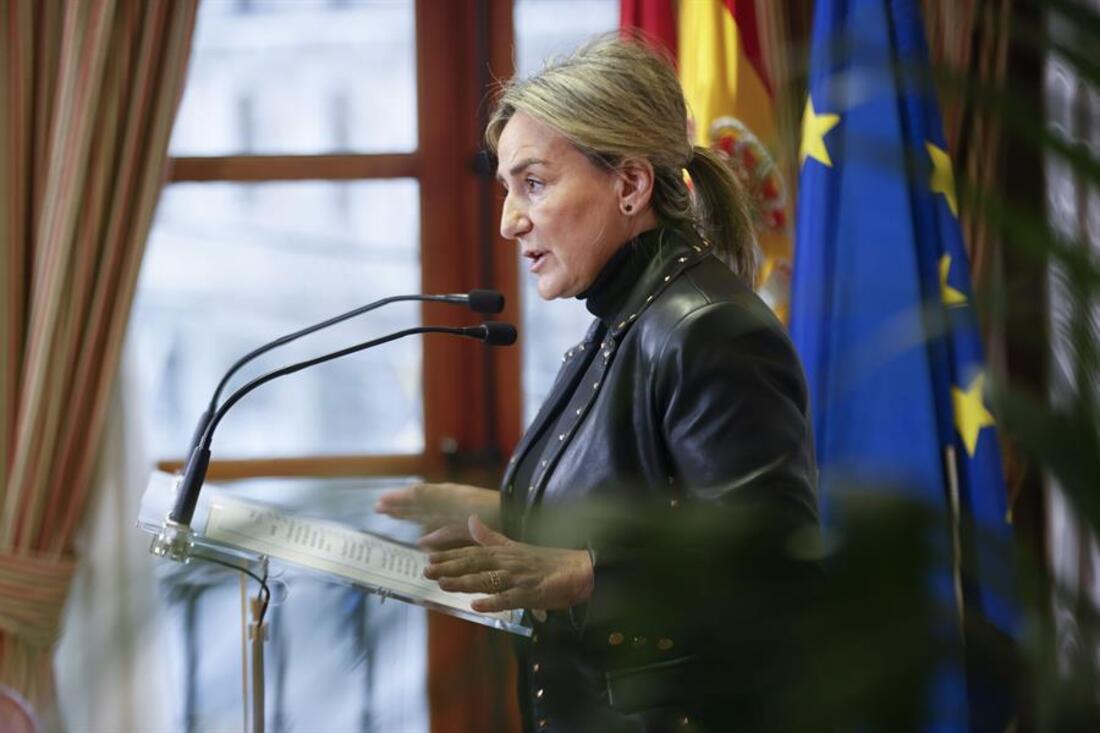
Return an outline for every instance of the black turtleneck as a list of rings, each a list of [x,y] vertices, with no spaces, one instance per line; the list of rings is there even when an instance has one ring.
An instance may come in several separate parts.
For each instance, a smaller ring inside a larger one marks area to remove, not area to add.
[[[576,298],[585,301],[586,309],[601,321],[588,333],[587,340],[596,344],[602,340],[610,321],[620,310],[646,268],[656,237],[657,230],[651,230],[624,244],[604,266],[592,284]],[[568,403],[570,394],[565,394],[558,400],[553,413],[542,423],[544,427],[516,469],[513,482],[518,499],[524,497],[550,436],[558,431],[550,429],[557,424],[564,406]],[[589,347],[573,358],[583,360],[573,371],[579,378],[587,369],[588,365],[599,349]]]
[[[586,308],[595,316],[605,323],[618,313],[649,262],[659,230],[655,229],[643,233],[620,248],[605,265],[591,286],[576,297],[585,301]]]

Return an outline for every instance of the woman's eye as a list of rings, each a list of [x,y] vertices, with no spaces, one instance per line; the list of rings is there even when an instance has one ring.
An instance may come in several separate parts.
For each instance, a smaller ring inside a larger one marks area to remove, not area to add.
[[[527,178],[525,181],[525,185],[528,192],[537,192],[542,188],[543,184],[541,181],[531,178]]]

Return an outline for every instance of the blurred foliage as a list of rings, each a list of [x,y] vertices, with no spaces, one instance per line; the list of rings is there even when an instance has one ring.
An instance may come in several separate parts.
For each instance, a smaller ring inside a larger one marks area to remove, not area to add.
[[[992,382],[990,398],[1002,443],[1027,460],[1027,492],[1041,492],[1045,484],[1062,490],[1074,514],[1095,538],[1100,538],[1100,225],[1100,52],[1100,5],[1082,0],[1013,0],[1008,76],[994,85],[973,69],[936,68],[935,81],[942,98],[964,105],[971,115],[993,117],[1003,129],[1004,175],[983,184],[955,169],[960,208],[989,227],[1006,263],[976,295],[984,323],[990,323],[1026,356],[1027,379],[1013,373],[1020,360]],[[1014,730],[1100,731],[1100,615],[1091,598],[1096,580],[1076,579],[1068,585],[1054,575],[1040,537],[1020,529],[1013,548],[964,522],[960,527],[965,553],[961,570],[964,587],[974,582],[973,556],[1002,558],[997,590],[1016,594],[1022,612],[1017,639],[1008,639],[972,613],[962,613],[964,649],[942,633],[957,616],[950,600],[926,581],[952,572],[951,555],[933,541],[952,521],[896,499],[884,500],[880,486],[854,486],[842,503],[844,533],[823,560],[827,581],[819,585],[813,613],[792,627],[807,660],[792,660],[792,671],[812,693],[798,698],[800,710],[784,721],[788,730],[913,730],[928,724],[927,694],[944,661],[964,655],[972,688],[1006,692],[1015,702]],[[1044,72],[1055,58],[1077,81],[1072,135],[1054,125],[1042,101],[1065,91],[1044,89]],[[1048,203],[1050,181],[1043,179],[1044,169],[1070,177],[1077,192],[1074,226],[1056,227]],[[995,709],[970,709],[972,730],[1005,730]],[[1072,614],[1077,637],[1059,635],[1055,608]],[[1030,511],[1041,511],[1042,499],[1031,496]],[[1033,172],[1025,181],[1015,178],[1020,170]],[[925,73],[916,69],[898,69],[900,74]],[[875,156],[872,143],[862,154]]]
[[[960,180],[961,199],[993,227],[1019,267],[1032,267],[1036,289],[993,302],[994,314],[1021,341],[1046,341],[1041,353],[1049,376],[1042,391],[1028,389],[1009,379],[995,383],[992,403],[1002,436],[1024,454],[1048,484],[1059,487],[1076,515],[1095,537],[1100,537],[1100,350],[1097,329],[1100,300],[1100,230],[1089,234],[1084,211],[1078,211],[1074,227],[1056,227],[1046,197],[1052,181],[1038,183],[1040,198],[1024,201],[1007,193],[1008,183],[986,190]],[[1079,0],[1045,0],[1014,16],[1012,31],[1015,48],[1039,63],[1039,82],[1046,64],[1056,58],[1080,83],[1072,113],[1084,139],[1073,139],[1050,123],[1049,111],[1030,104],[1035,95],[1011,80],[1000,89],[984,88],[973,80],[953,79],[960,93],[969,95],[976,106],[993,111],[1009,133],[1008,155],[1027,155],[1070,178],[1079,192],[1100,192],[1100,150],[1089,142],[1100,138],[1100,107],[1088,115],[1088,94],[1100,95],[1100,13]],[[1024,720],[1037,730],[1100,730],[1100,618],[1090,596],[1094,589],[1074,581],[1069,588],[1053,574],[1044,549],[1025,545],[1017,555],[1024,615],[1019,649],[1021,664],[1019,682]],[[1050,319],[1045,333],[1020,333],[1038,301]],[[1072,641],[1060,634],[1054,608],[1069,610],[1081,638]],[[1062,90],[1046,90],[1047,101]],[[1076,205],[1085,206],[1088,199],[1081,194]],[[1061,538],[1050,537],[1047,544],[1057,544]]]
[[[994,383],[991,397],[1002,440],[1031,462],[1034,492],[1044,483],[1061,488],[1074,513],[1096,538],[1100,535],[1100,344],[1097,333],[1100,292],[1100,230],[1089,234],[1084,210],[1078,212],[1076,225],[1059,231],[1046,201],[1051,182],[1038,177],[1033,181],[999,180],[985,187],[964,177],[957,179],[961,204],[991,228],[1016,272],[1011,288],[994,282],[980,303],[988,316],[1033,358],[1047,361],[1030,369],[1045,375],[1041,385],[1004,375]],[[1059,170],[1082,192],[1100,192],[1100,149],[1092,143],[1100,138],[1100,106],[1088,114],[1089,94],[1100,95],[1100,13],[1081,0],[1016,1],[1011,24],[1011,52],[1033,66],[1032,74],[993,86],[971,75],[941,69],[937,75],[943,94],[963,96],[972,110],[994,115],[1005,130],[1004,150],[1009,161],[1022,159],[1037,172]],[[1035,539],[1018,532],[1019,549],[997,548],[1015,558],[1022,617],[1015,649],[982,627],[967,626],[967,660],[975,669],[1012,669],[1004,684],[1015,682],[1020,730],[1100,730],[1100,615],[1090,599],[1090,587],[1068,587],[1053,575],[1045,549],[1028,543]],[[1056,58],[1079,82],[1073,110],[1080,140],[1051,124],[1049,111],[1035,102],[1063,90],[1034,88],[1043,84],[1046,65]],[[1059,633],[1054,608],[1069,609],[1081,638],[1071,641]],[[969,542],[988,548],[989,538],[968,527]],[[1061,353],[1060,364],[1054,365],[1054,346]],[[1086,206],[1087,197],[1080,195],[1076,203]]]

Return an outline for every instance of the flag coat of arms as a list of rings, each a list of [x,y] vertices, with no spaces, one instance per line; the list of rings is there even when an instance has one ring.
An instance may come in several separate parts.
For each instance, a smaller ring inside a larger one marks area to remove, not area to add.
[[[753,199],[757,237],[763,256],[756,290],[783,321],[787,319],[791,262],[790,201],[779,165],[780,143],[775,101],[759,27],[758,0],[694,0],[677,3],[672,0],[621,0],[621,21],[624,28],[640,28],[655,45],[662,46],[676,59],[688,108],[690,137],[695,144],[714,150],[727,159]]]

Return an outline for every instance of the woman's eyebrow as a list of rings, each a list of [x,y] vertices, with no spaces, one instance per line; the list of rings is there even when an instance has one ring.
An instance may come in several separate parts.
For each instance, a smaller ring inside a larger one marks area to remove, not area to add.
[[[508,171],[508,177],[514,177],[528,167],[538,164],[546,164],[548,161],[537,158],[526,158],[513,165]],[[496,176],[496,179],[503,184],[505,181],[504,177],[498,172]]]

